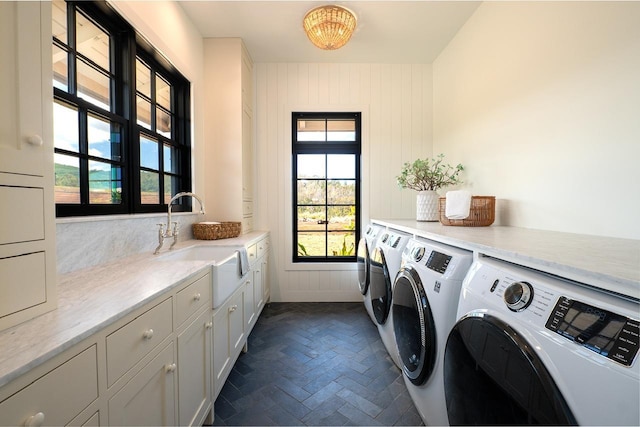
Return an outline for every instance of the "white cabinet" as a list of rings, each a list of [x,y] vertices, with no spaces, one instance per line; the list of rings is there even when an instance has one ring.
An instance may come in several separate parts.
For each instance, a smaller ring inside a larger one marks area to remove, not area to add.
[[[205,133],[207,137],[205,151],[205,179],[209,184],[206,190],[206,199],[215,201],[208,210],[208,218],[218,221],[242,221],[242,230],[245,234],[253,229],[254,178],[253,105],[253,63],[241,39],[237,38],[209,38],[204,40],[205,96]]]
[[[176,397],[176,372],[177,368],[174,356],[174,343],[172,340],[122,388],[109,399],[108,405],[109,425],[116,426],[160,426],[177,425]]]
[[[151,308],[122,327],[109,335],[106,339],[108,386],[112,386],[121,376],[135,365],[146,355],[163,342],[173,332],[172,313],[172,298],[168,298],[157,305]]]
[[[55,208],[53,196],[52,76],[51,53],[51,2],[0,2],[0,26],[2,33],[0,40],[0,99],[0,201],[0,271],[2,294],[0,301],[0,331],[55,308],[57,304],[55,244]]]
[[[257,319],[256,305],[255,300],[255,290],[256,282],[254,278],[254,272],[250,270],[245,279],[243,300],[244,306],[244,328],[247,335],[249,334]]]
[[[179,425],[183,426],[202,425],[212,407],[211,355],[212,335],[212,316],[209,306],[201,311],[200,315],[178,335],[178,377]]]
[[[98,398],[97,348],[93,345],[63,363],[0,403],[0,424],[5,425],[65,425],[69,423],[89,405]]]
[[[215,310],[213,320],[213,367],[214,397],[217,397],[225,382],[231,370],[236,359],[245,343],[244,324],[244,304],[243,300],[244,294],[244,287],[240,287],[226,302]]]

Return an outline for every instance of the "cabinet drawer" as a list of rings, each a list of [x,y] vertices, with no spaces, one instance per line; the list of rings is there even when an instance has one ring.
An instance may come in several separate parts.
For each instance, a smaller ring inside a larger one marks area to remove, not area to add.
[[[253,265],[257,259],[257,246],[258,245],[254,244],[247,248],[247,251],[249,262],[252,266]]]
[[[172,310],[172,298],[167,299],[136,318],[111,334],[106,338],[107,356],[107,378],[109,387],[142,358],[170,335],[173,329]]]
[[[253,202],[251,201],[243,201],[243,216],[247,217],[248,216],[252,216],[253,214]]]
[[[253,217],[246,217],[242,218],[242,233],[247,233],[253,230]]]
[[[199,309],[205,305],[210,304],[211,298],[211,275],[209,274],[197,280],[182,290],[177,293],[177,307],[176,311],[177,325],[180,325]]]
[[[269,246],[269,240],[265,238],[257,243],[257,258],[261,258],[264,254],[268,252]]]
[[[5,258],[0,258],[0,277],[2,277],[2,296],[0,299],[0,318],[17,312],[46,302],[46,282],[45,278],[46,264],[44,252],[36,252]]]
[[[44,222],[43,218],[44,204],[44,192],[43,188],[10,186],[0,185],[0,217],[2,220],[0,224],[0,244],[4,244],[40,240],[44,239]]]
[[[97,362],[97,355],[96,346],[94,345],[62,364],[6,400],[0,403],[0,422],[4,425],[24,425],[33,417],[41,417],[43,425],[66,425],[85,408],[98,397]]]

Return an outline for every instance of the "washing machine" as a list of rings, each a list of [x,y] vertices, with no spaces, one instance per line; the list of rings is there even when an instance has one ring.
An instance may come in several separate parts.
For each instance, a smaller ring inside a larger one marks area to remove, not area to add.
[[[448,335],[456,320],[457,308],[462,283],[473,261],[472,252],[422,239],[416,238],[409,241],[403,252],[403,266],[395,278],[392,311],[395,339],[407,389],[425,425],[448,425],[448,416],[444,397],[443,364],[444,350]]]
[[[401,367],[395,343],[393,328],[393,319],[391,313],[392,296],[394,279],[401,266],[402,254],[405,247],[412,235],[388,228],[381,235],[371,256],[370,271],[370,299],[375,319],[381,339],[391,358],[398,368]]]
[[[375,247],[379,236],[385,229],[385,227],[374,224],[367,225],[367,227],[363,237],[359,241],[357,252],[358,280],[359,289],[363,296],[364,305],[371,319],[375,324],[376,322],[369,293],[370,275],[370,256]]]
[[[445,395],[450,424],[516,425],[521,424],[576,425],[640,425],[640,365],[638,359],[640,302],[636,299],[609,292],[490,258],[480,258],[474,262],[463,284],[457,313],[458,319],[449,336],[445,350],[444,365]]]

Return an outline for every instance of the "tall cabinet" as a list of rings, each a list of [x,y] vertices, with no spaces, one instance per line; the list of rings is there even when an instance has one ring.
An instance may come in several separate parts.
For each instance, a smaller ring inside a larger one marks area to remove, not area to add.
[[[208,219],[219,221],[242,221],[242,232],[246,233],[253,230],[254,182],[253,105],[253,63],[243,42],[238,38],[210,38],[204,40],[205,94],[205,137],[206,141],[205,156],[206,199],[208,200]]]
[[[0,27],[2,31],[0,44],[0,175],[0,331],[55,308],[57,303],[55,244],[55,224],[52,111],[51,10],[51,2],[0,2]]]

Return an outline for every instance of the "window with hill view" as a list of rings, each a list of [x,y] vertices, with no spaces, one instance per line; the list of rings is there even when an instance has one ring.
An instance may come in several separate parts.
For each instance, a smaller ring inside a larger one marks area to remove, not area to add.
[[[69,2],[54,0],[52,4],[53,32],[53,50],[55,199],[57,216],[155,212],[164,211],[169,200],[177,191],[190,191],[189,82],[145,40],[138,36],[133,28],[104,2]],[[175,210],[188,208],[188,202],[183,206],[177,206]]]
[[[361,144],[361,120],[360,113],[305,113],[293,112],[292,117],[293,175],[293,248],[293,262],[352,262],[356,260],[356,246],[360,233],[360,166]]]

